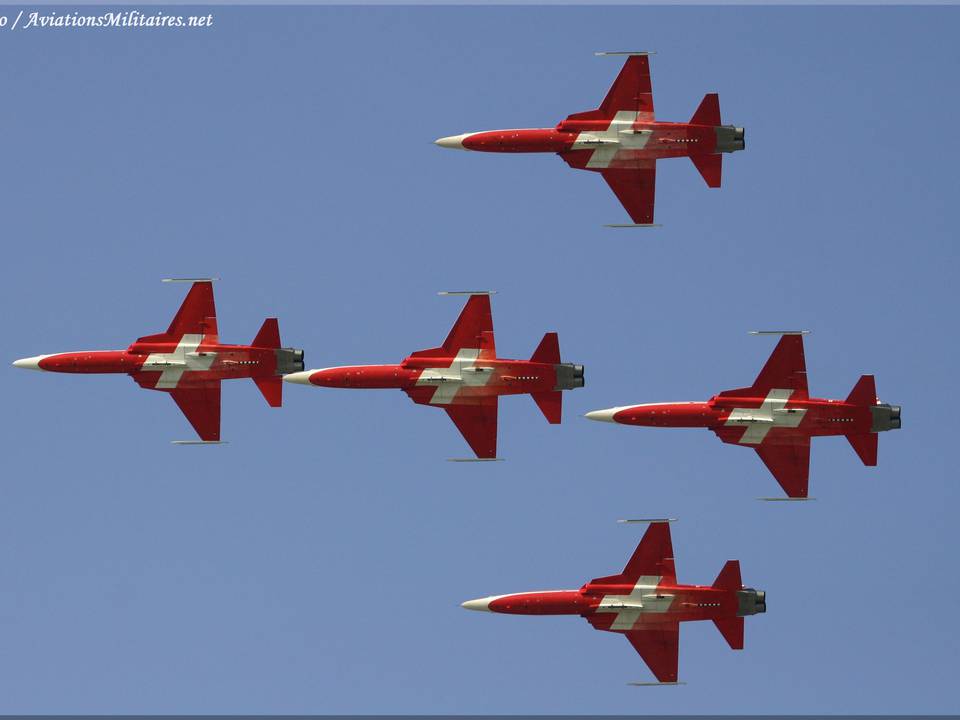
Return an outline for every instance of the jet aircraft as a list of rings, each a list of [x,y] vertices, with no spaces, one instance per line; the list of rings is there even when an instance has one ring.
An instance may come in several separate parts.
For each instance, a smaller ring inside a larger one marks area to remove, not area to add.
[[[653,98],[647,53],[597,53],[601,55],[628,55],[627,60],[599,108],[571,115],[552,128],[516,129],[475,132],[440,138],[434,143],[444,148],[505,153],[558,153],[572,168],[600,172],[634,223],[613,225],[608,227],[654,227],[654,203],[657,159],[688,156],[710,188],[720,188],[722,172],[722,154],[745,149],[744,128],[722,124],[717,93],[707,94],[688,123],[655,121]]]
[[[658,403],[616,407],[587,413],[589,419],[632,425],[659,427],[704,427],[710,429],[724,442],[754,449],[791,499],[807,499],[811,437],[817,436],[844,435],[865,465],[874,467],[877,463],[879,432],[901,428],[901,408],[878,401],[873,374],[862,376],[845,400],[819,399],[808,395],[802,332],[758,331],[753,334],[777,334],[783,336],[752,386],[723,392],[704,402]]]
[[[596,629],[624,634],[651,670],[658,682],[630,683],[639,685],[678,684],[679,624],[686,621],[712,620],[732,649],[744,648],[744,616],[766,612],[765,592],[742,586],[739,560],[729,560],[711,586],[683,585],[677,582],[670,530],[668,521],[652,521],[622,573],[590,580],[578,590],[558,590],[493,596],[467,601],[461,605],[470,610],[527,615],[581,615]]]
[[[225,345],[219,340],[212,282],[208,279],[169,279],[165,282],[193,282],[192,286],[166,332],[139,338],[125,350],[85,351],[36,356],[15,361],[13,366],[35,370],[83,374],[116,373],[129,374],[142,388],[168,392],[200,437],[201,441],[175,441],[179,444],[216,443],[220,441],[221,380],[251,377],[271,407],[280,407],[282,403],[282,375],[303,369],[303,350],[281,347],[277,318],[266,319],[250,345]]]
[[[550,424],[561,423],[562,391],[584,386],[584,366],[561,362],[557,333],[546,333],[529,360],[510,360],[496,357],[489,293],[443,293],[471,295],[441,347],[415,352],[397,365],[367,365],[308,370],[285,376],[285,381],[323,387],[374,389],[402,389],[415,403],[444,408],[479,460],[497,460],[497,433],[498,399],[501,395],[530,394]]]

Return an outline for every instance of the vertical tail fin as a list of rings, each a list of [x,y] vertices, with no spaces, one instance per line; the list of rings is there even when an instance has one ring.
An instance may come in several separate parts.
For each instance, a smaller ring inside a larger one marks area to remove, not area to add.
[[[878,442],[879,436],[875,433],[861,433],[863,434],[849,435],[845,436],[865,466],[876,466],[878,455]]]
[[[876,391],[874,375],[862,375],[850,393],[846,400],[847,403],[857,405],[865,405],[869,406],[876,405],[878,401]]]
[[[722,124],[720,111],[718,94],[714,93],[706,94],[688,124],[694,125],[719,126]]]
[[[268,348],[280,348],[281,345],[277,318],[269,318],[264,320],[263,324],[251,344],[253,347]]]
[[[712,585],[713,588],[727,590],[738,591],[742,589],[742,581],[739,560],[729,560],[723,567]]]
[[[744,617],[729,617],[727,618],[714,618],[713,621],[718,629],[733,650],[738,650],[743,649],[744,645]]]
[[[721,187],[722,177],[722,154],[691,155],[689,157],[704,179],[709,188],[717,188]]]
[[[535,362],[547,364],[559,364],[561,361],[558,337],[557,333],[552,332],[545,334],[530,359],[531,362]]]

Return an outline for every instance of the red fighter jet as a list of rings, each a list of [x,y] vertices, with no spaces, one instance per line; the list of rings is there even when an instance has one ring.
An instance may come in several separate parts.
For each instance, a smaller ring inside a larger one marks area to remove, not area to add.
[[[717,93],[706,95],[688,124],[655,121],[651,81],[647,53],[598,53],[598,55],[630,55],[620,73],[598,109],[571,115],[553,128],[517,129],[477,132],[441,138],[434,142],[441,147],[490,152],[517,153],[558,153],[571,167],[600,172],[632,219],[634,224],[609,225],[608,227],[653,227],[656,171],[656,160],[666,158],[689,156],[709,187],[721,187],[722,154],[745,149],[744,128],[722,124]]]
[[[707,427],[724,442],[755,449],[790,499],[807,499],[811,437],[815,436],[844,435],[865,465],[877,465],[878,432],[901,428],[900,407],[878,402],[873,375],[863,375],[844,401],[808,397],[808,392],[802,336],[806,332],[757,331],[752,334],[775,334],[783,336],[752,386],[720,393],[706,402],[660,403],[618,407],[587,413],[589,419],[632,425],[660,427]]]
[[[488,612],[531,615],[581,615],[596,629],[624,634],[657,678],[657,683],[630,683],[638,685],[677,684],[678,668],[679,624],[685,621],[712,620],[732,649],[744,648],[744,616],[766,612],[765,593],[742,585],[739,561],[731,560],[725,564],[712,586],[680,585],[677,581],[668,521],[660,520],[650,525],[622,573],[592,580],[577,590],[560,590],[493,596],[462,603],[464,608]]]
[[[375,389],[402,389],[415,403],[444,408],[480,461],[497,459],[497,432],[498,398],[502,395],[529,394],[552,425],[561,422],[562,391],[584,386],[583,366],[561,362],[557,333],[546,333],[529,361],[497,358],[494,338],[489,293],[441,293],[471,296],[441,347],[415,352],[397,365],[369,365],[338,367],[300,372],[285,376],[285,381],[323,387]]]
[[[221,380],[236,378],[252,378],[272,408],[282,405],[282,374],[303,369],[303,350],[281,347],[277,319],[267,318],[250,345],[225,345],[219,341],[212,283],[209,279],[168,279],[163,282],[194,282],[191,288],[166,332],[139,338],[125,350],[75,352],[38,356],[15,361],[13,366],[36,370],[84,374],[119,373],[128,374],[142,387],[169,393],[202,440],[198,441],[174,441],[178,444],[218,443],[220,439]]]

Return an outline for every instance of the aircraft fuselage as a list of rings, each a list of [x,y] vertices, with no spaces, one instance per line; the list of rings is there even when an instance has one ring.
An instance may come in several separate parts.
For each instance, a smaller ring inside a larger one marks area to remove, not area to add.
[[[681,123],[634,120],[636,113],[622,112],[612,119],[580,120],[563,120],[554,128],[509,129],[477,132],[442,138],[435,142],[442,147],[487,152],[516,153],[563,153],[580,150],[595,151],[604,147],[616,154],[604,167],[614,167],[637,160],[650,160],[737,151],[744,148],[744,129],[730,126],[711,126]],[[600,165],[592,165],[588,159],[581,167],[591,169]]]
[[[589,418],[629,425],[656,427],[694,427],[715,430],[722,428],[743,428],[747,434],[759,434],[775,428],[780,432],[790,431],[811,437],[822,436],[862,434],[889,429],[878,415],[885,405],[868,406],[837,400],[815,398],[789,399],[790,391],[773,390],[764,398],[752,398],[716,396],[706,402],[653,403],[622,407],[588,413]]]
[[[439,404],[444,404],[441,399],[452,393],[457,395],[458,401],[471,397],[479,397],[546,392],[582,386],[582,367],[579,371],[580,385],[574,384],[575,366],[567,364],[552,364],[506,359],[467,357],[462,353],[455,358],[411,357],[396,365],[366,365],[335,367],[301,373],[296,377],[287,377],[287,381],[302,382],[323,387],[363,389],[398,389],[408,391],[433,388]]]
[[[744,616],[765,612],[765,593],[748,588],[736,591],[705,586],[657,584],[657,577],[641,578],[636,585],[589,583],[578,590],[538,591],[487,597],[469,601],[462,605],[467,609],[510,614],[535,615],[569,615],[592,616],[604,626],[599,629],[625,630],[648,621],[669,619],[677,621],[711,620],[717,618]],[[609,617],[610,623],[601,622]]]
[[[302,351],[210,343],[187,335],[178,342],[135,342],[125,350],[91,351],[70,352],[26,358],[15,363],[18,367],[53,372],[85,374],[125,374],[138,375],[138,382],[155,373],[158,380],[165,374],[179,373],[181,382],[268,377],[282,374],[296,367],[297,360],[302,361]]]

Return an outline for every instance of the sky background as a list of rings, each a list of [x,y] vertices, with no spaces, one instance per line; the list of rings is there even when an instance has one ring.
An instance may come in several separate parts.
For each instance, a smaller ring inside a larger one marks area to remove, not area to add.
[[[210,31],[5,31],[0,36],[4,84],[0,189],[4,254],[2,357],[125,346],[139,336],[165,330],[187,288],[159,283],[164,276],[215,276],[221,338],[248,343],[266,316],[278,316],[284,343],[306,349],[307,367],[396,361],[442,340],[463,304],[438,290],[491,288],[500,355],[527,358],[545,331],[558,331],[565,360],[586,365],[586,388],[566,393],[564,425],[548,426],[529,397],[501,401],[499,464],[450,464],[468,449],[443,412],[415,405],[402,393],[286,387],[284,409],[271,409],[248,380],[224,384],[222,447],[179,447],[168,441],[194,436],[172,401],[121,376],[69,376],[0,368],[2,462],[0,531],[0,712],[7,713],[428,713],[957,713],[958,646],[956,411],[957,212],[959,8],[695,7],[217,8]],[[865,468],[842,437],[813,441],[810,504],[756,502],[780,490],[754,453],[723,444],[707,431],[630,428],[586,421],[587,410],[649,401],[696,400],[751,383],[775,343],[748,330],[805,327],[811,393],[843,399],[862,373],[875,373],[881,400],[903,404],[904,430],[881,436],[879,468]],[[622,63],[595,50],[656,49],[651,65],[658,118],[686,121],[706,92],[719,92],[724,121],[746,127],[747,151],[724,158],[723,189],[710,191],[686,158],[659,164],[656,230],[605,230],[628,218],[599,175],[571,170],[557,157],[462,154],[430,145],[439,136],[500,127],[546,126],[599,103]],[[745,583],[768,591],[769,612],[747,619],[746,650],[733,653],[710,622],[683,624],[678,688],[627,687],[652,676],[625,639],[573,617],[533,618],[471,613],[458,604],[490,594],[568,587],[620,570],[644,531],[616,518],[671,516],[679,580],[708,585],[728,558],[740,558]]]

